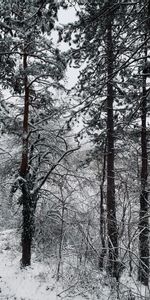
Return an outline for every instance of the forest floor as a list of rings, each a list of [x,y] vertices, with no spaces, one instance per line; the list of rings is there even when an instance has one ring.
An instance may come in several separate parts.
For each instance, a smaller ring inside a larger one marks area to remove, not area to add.
[[[47,263],[41,262],[37,259],[35,254],[32,255],[32,265],[24,270],[20,268],[21,249],[20,244],[20,234],[14,230],[4,230],[0,232],[0,300],[73,300],[118,300],[116,299],[127,300],[131,299],[138,300],[150,300],[150,290],[145,292],[145,288],[139,285],[136,281],[134,282],[135,277],[131,279],[131,277],[123,275],[119,285],[116,289],[114,284],[108,284],[106,277],[102,274],[98,272],[98,279],[94,278],[94,274],[90,267],[91,280],[90,284],[90,278],[85,273],[80,281],[79,288],[73,283],[74,293],[70,294],[69,295],[71,284],[69,282],[69,288],[67,288],[66,282],[56,282],[56,263]],[[69,270],[68,277],[72,276]],[[76,282],[73,277],[72,283]],[[129,294],[131,290],[133,293]],[[87,285],[84,283],[87,282]]]
[[[52,273],[50,265],[46,265],[37,261],[33,254],[33,261],[32,266],[25,269],[20,269],[20,259],[19,242],[16,238],[16,232],[13,230],[6,230],[0,232],[0,299],[3,300],[55,300],[68,299],[59,296],[63,289],[56,281]],[[73,300],[83,300],[81,296],[73,298]]]

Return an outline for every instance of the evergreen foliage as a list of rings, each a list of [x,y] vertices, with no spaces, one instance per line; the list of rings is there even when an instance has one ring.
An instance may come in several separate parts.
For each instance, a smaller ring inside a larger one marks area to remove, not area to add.
[[[58,257],[56,280],[63,276],[63,265],[68,263],[70,256],[76,267],[75,278],[85,272],[83,281],[90,284],[92,275],[96,271],[103,280],[111,278],[110,289],[116,283],[116,296],[131,299],[134,291],[128,287],[126,293],[122,278],[127,273],[146,287],[149,286],[149,134],[149,80],[150,74],[149,47],[150,1],[100,0],[69,1],[41,0],[1,0],[0,18],[0,142],[1,195],[5,198],[2,206],[2,220],[8,215],[7,206],[12,205],[11,210],[20,208],[13,222],[16,226],[16,219],[21,220],[21,241],[22,251],[21,268],[31,264],[32,247],[36,245],[36,254],[43,250],[43,256]],[[72,66],[80,71],[77,83],[71,90],[67,90],[65,83],[65,71]],[[59,24],[59,12],[70,11],[72,7],[76,12],[76,20],[66,25]],[[65,42],[70,49],[65,52],[61,51]],[[72,153],[78,149],[77,155]],[[93,273],[87,272],[88,267]]]

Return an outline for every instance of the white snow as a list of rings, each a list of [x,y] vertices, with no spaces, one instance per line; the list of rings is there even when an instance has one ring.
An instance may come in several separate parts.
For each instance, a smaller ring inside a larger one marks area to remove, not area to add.
[[[76,300],[112,300],[121,299],[120,297],[118,298],[115,290],[113,287],[113,282],[111,283],[112,289],[110,289],[105,273],[95,272],[91,269],[91,278],[93,283],[93,287],[91,285],[90,281],[89,281],[83,294],[81,289],[75,288],[71,294],[67,292],[71,289],[64,284],[56,281],[55,271],[57,266],[50,262],[45,264],[36,260],[35,253],[32,257],[32,266],[25,269],[21,269],[20,266],[21,249],[20,244],[20,236],[16,230],[5,230],[0,232],[0,300],[68,300]],[[147,300],[149,299],[149,290],[138,283],[135,278],[130,278],[126,272],[121,279],[120,285],[118,287],[118,291],[120,291],[124,299],[129,299],[128,297],[130,292],[134,294],[136,300],[142,299]],[[76,281],[75,277],[71,285],[75,287]],[[71,274],[68,268],[68,279]],[[85,280],[88,273],[85,273]],[[91,287],[93,289],[93,293],[91,293]]]
[[[58,296],[62,291],[60,284],[58,284],[54,278],[52,273],[51,266],[43,263],[37,262],[33,254],[33,261],[32,266],[25,269],[20,269],[20,255],[19,239],[16,239],[16,230],[6,230],[0,232],[0,299],[17,300],[61,300],[62,298]],[[75,297],[74,300],[83,300],[83,297]]]

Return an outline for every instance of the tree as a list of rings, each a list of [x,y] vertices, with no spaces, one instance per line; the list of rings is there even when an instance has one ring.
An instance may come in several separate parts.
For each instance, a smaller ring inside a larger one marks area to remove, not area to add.
[[[149,35],[149,1],[145,1],[145,6],[143,10],[145,16],[147,16],[145,22],[143,30],[145,31],[144,37],[143,66],[143,71],[142,75],[143,79],[142,93],[141,102],[141,187],[140,202],[139,225],[139,263],[138,278],[144,285],[148,286],[149,280],[149,226],[148,213],[149,209],[148,200],[148,184],[147,180],[148,176],[148,162],[147,139],[147,99],[149,93],[147,89],[147,78],[149,73],[148,64],[148,44],[147,39]]]
[[[115,190],[115,182],[114,159],[114,120],[113,122],[114,115],[113,111],[114,99],[113,78],[114,64],[113,66],[114,60],[113,41],[112,32],[113,16],[113,12],[112,8],[113,6],[113,2],[111,2],[108,7],[109,15],[107,16],[108,20],[106,31],[106,36],[107,42],[106,46],[107,64],[107,221],[108,239],[109,257],[108,268],[110,274],[117,278],[118,276],[118,233],[116,215]]]
[[[99,1],[91,1],[86,2],[78,1],[79,7],[77,13],[79,20],[72,25],[67,26],[65,38],[66,41],[72,41],[72,54],[74,64],[78,67],[83,64],[78,84],[77,90],[79,97],[78,107],[76,106],[72,115],[83,117],[86,131],[96,146],[95,151],[102,153],[102,146],[107,136],[107,224],[109,261],[108,266],[109,271],[118,279],[121,266],[118,261],[118,231],[116,219],[115,185],[118,186],[118,180],[113,179],[119,170],[117,161],[120,151],[125,152],[119,144],[123,145],[127,131],[132,141],[131,130],[134,137],[135,147],[139,140],[138,132],[135,128],[139,124],[140,90],[141,92],[140,68],[143,58],[141,53],[145,44],[143,40],[143,23],[140,23],[140,17],[145,5],[141,8],[140,3],[121,1],[112,2],[108,1],[103,2]],[[142,226],[148,228],[148,223]],[[145,20],[145,13],[142,18]],[[145,145],[142,150],[145,151]],[[143,56],[147,57],[147,53]],[[142,236],[142,229],[140,236]]]
[[[67,30],[65,38],[68,41],[73,31],[75,38],[73,42],[77,46],[72,51],[74,62],[77,66],[85,61],[87,66],[81,71],[78,90],[81,95],[84,93],[85,97],[81,101],[79,105],[79,111],[74,113],[84,113],[87,117],[87,130],[89,130],[89,124],[93,127],[96,132],[97,129],[98,134],[94,134],[99,144],[100,144],[107,140],[107,153],[106,157],[107,165],[107,223],[108,253],[108,270],[111,275],[118,278],[118,233],[116,215],[115,190],[114,152],[115,151],[114,144],[115,140],[114,127],[114,114],[113,109],[115,98],[114,83],[113,79],[115,74],[116,60],[116,44],[113,36],[115,28],[115,9],[118,8],[118,1],[113,2],[89,1],[83,4],[79,2],[80,8],[78,12],[79,20]],[[103,119],[106,123],[105,130],[102,126]],[[90,122],[90,118],[93,112],[94,116]]]
[[[60,128],[56,128],[56,133],[52,138],[51,134],[53,130],[50,128],[52,119],[58,118],[58,99],[57,102],[57,108],[55,108],[54,102],[54,92],[55,88],[59,89],[62,85],[58,83],[63,77],[64,72],[66,65],[64,56],[60,54],[58,49],[54,48],[50,36],[52,30],[57,17],[58,5],[53,1],[18,1],[2,1],[2,9],[1,18],[10,29],[10,33],[6,31],[2,21],[3,42],[7,33],[11,37],[8,50],[1,55],[4,62],[8,56],[14,67],[13,72],[8,73],[5,67],[5,76],[0,78],[3,86],[7,86],[13,94],[15,94],[18,101],[24,103],[17,109],[20,110],[18,119],[22,122],[22,147],[19,174],[16,179],[12,189],[15,193],[19,187],[20,194],[19,202],[22,207],[22,258],[21,263],[23,267],[30,265],[31,261],[31,252],[32,240],[34,232],[34,216],[40,191],[53,171],[63,159],[63,158],[74,150],[69,150],[67,144],[59,132]],[[8,9],[5,15],[6,5]]]

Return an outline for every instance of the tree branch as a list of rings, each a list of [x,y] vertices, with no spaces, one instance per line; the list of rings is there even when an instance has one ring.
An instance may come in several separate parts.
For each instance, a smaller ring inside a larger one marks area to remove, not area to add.
[[[69,150],[64,153],[63,154],[57,161],[57,162],[52,165],[50,169],[45,176],[39,185],[34,191],[33,194],[37,194],[42,187],[45,183],[48,178],[52,172],[58,165],[62,160],[63,158],[69,154],[73,153],[75,151],[79,150],[79,146],[78,148],[71,149]]]

